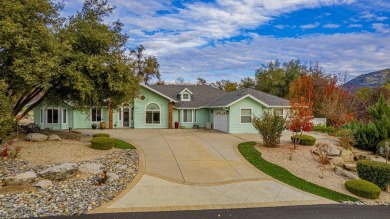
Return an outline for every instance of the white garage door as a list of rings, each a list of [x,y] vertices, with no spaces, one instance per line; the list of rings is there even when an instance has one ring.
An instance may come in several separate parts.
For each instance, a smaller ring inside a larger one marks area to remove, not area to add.
[[[228,116],[226,112],[227,111],[221,110],[217,110],[219,111],[214,111],[214,129],[224,132],[228,132]]]

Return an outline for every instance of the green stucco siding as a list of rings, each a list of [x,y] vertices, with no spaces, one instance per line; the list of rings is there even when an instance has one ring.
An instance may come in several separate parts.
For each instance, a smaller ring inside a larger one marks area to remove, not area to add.
[[[35,124],[39,125],[41,129],[47,129],[45,128],[56,130],[64,130],[69,128],[70,127],[74,128],[73,127],[73,107],[65,103],[54,107],[45,105],[45,103],[43,102],[39,104],[33,109],[34,114],[34,118],[33,120]],[[58,122],[56,123],[48,123],[47,116],[47,109],[58,109]],[[67,123],[64,123],[63,116],[63,109],[67,109]],[[43,109],[43,117],[41,121],[41,118],[41,109]]]
[[[134,110],[134,128],[168,128],[168,106],[169,100],[145,88],[141,87],[140,90],[140,95],[145,96],[144,100],[143,100],[139,98],[135,99]],[[151,103],[156,103],[160,108],[160,123],[158,124],[146,124],[146,106]]]
[[[251,123],[243,124],[241,122],[241,109],[244,108],[248,108],[252,109],[252,114],[257,117],[261,117],[262,115],[263,109],[262,111],[263,106],[259,103],[250,98],[246,98],[236,103],[230,107],[229,116],[229,133],[257,133],[257,131]]]
[[[196,111],[196,122],[199,126],[200,127],[204,128],[205,126],[206,128],[206,123],[210,121],[209,118],[209,114],[208,116],[209,110],[207,109],[199,109],[197,110]]]
[[[91,115],[91,111],[74,111],[73,116],[74,114],[74,128],[91,128],[92,126],[92,124],[96,124],[98,129],[100,126],[100,121],[95,121],[93,122],[90,113]],[[102,119],[101,121],[106,123],[106,127],[108,128],[108,109],[107,107],[103,107],[101,108],[102,112]]]

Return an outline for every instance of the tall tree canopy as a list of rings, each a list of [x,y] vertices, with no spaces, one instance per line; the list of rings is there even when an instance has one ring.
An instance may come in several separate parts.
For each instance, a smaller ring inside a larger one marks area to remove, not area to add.
[[[145,49],[143,45],[139,45],[136,49],[132,49],[130,53],[135,64],[135,72],[139,78],[143,81],[144,84],[149,84],[150,82],[154,77],[159,81],[161,80],[161,76],[159,70],[159,64],[156,57],[152,56],[147,56],[146,58],[143,52]]]
[[[301,75],[306,74],[306,66],[301,64],[299,60],[292,60],[288,62],[282,64],[277,60],[269,62],[267,65],[263,65],[258,69],[256,71],[256,84],[255,88],[261,91],[284,98],[288,98],[289,90],[289,86],[291,82]]]
[[[12,100],[13,116],[21,112],[24,115],[44,99],[49,103],[57,104],[64,101],[68,101],[78,108],[94,105],[107,105],[108,101],[114,106],[133,99],[137,93],[139,82],[138,74],[148,75],[150,64],[140,66],[127,53],[125,46],[128,36],[122,33],[123,24],[118,21],[108,24],[102,20],[111,14],[113,9],[106,0],[86,0],[81,10],[74,15],[66,19],[59,17],[61,7],[50,0],[35,0],[33,1],[4,1],[0,7],[0,79],[4,80],[7,85],[5,96]],[[43,98],[25,110],[22,108],[39,94],[43,94]],[[158,66],[157,59],[141,57],[148,63],[153,62],[153,66]]]

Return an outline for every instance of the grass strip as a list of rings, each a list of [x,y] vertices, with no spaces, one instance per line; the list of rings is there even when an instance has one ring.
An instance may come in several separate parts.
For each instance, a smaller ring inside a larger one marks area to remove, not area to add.
[[[114,139],[114,147],[120,149],[135,149],[135,147],[129,143],[118,139]]]
[[[263,172],[272,177],[289,185],[304,191],[335,201],[339,202],[346,201],[358,201],[359,199],[329,189],[315,184],[307,181],[294,175],[290,172],[284,168],[277,165],[271,163],[265,160],[261,157],[261,153],[257,151],[254,147],[256,144],[256,142],[245,142],[238,145],[238,148],[240,152],[250,163]]]

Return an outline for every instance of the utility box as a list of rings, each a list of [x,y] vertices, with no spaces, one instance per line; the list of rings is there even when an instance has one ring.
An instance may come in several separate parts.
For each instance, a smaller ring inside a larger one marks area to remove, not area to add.
[[[206,129],[209,129],[207,130],[211,129],[211,122],[207,122],[206,125]]]

